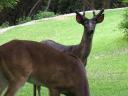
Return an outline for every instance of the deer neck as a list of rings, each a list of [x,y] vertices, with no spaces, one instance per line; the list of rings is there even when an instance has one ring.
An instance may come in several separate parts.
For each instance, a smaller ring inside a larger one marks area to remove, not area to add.
[[[91,49],[93,36],[93,32],[92,34],[86,34],[89,32],[86,32],[86,28],[84,28],[84,31],[81,42],[80,43],[77,47],[77,50],[79,54],[78,53],[78,57],[80,57],[82,61],[82,62],[86,63],[87,59],[88,55],[89,56]]]

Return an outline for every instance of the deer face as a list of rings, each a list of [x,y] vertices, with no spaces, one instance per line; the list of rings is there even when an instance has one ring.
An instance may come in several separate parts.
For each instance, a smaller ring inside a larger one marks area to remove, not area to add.
[[[97,23],[101,23],[104,19],[104,13],[103,15],[104,9],[102,9],[96,16],[94,11],[93,14],[93,18],[89,19],[85,17],[86,16],[79,14],[81,13],[76,12],[76,21],[81,24],[83,25],[86,30],[87,34],[91,34],[94,33],[95,27]]]
[[[86,32],[93,33],[95,29],[96,23],[96,21],[92,19],[89,19],[85,20],[83,25],[86,29]]]

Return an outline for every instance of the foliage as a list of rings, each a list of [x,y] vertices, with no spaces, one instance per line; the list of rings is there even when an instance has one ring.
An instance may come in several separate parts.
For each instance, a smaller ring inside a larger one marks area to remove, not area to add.
[[[82,8],[83,4],[82,6],[82,0],[80,3],[80,0],[59,0],[57,6],[58,4],[58,8],[57,12],[60,13],[68,13],[75,12],[73,11],[80,9],[78,10],[82,10],[83,6]]]
[[[121,21],[120,28],[121,29],[123,30],[125,37],[126,38],[128,39],[128,10],[127,8],[123,16],[123,20]]]
[[[128,3],[128,0],[121,0],[124,2]]]
[[[17,4],[18,0],[0,0],[0,10],[1,10],[6,7],[12,7]]]
[[[15,24],[20,24],[28,22],[32,20],[35,20],[44,18],[51,17],[55,16],[54,12],[50,12],[46,11],[48,12],[44,11],[40,11],[35,15],[32,17],[34,18],[28,17],[23,16],[23,17],[16,20],[17,23]],[[7,21],[3,23],[2,24],[0,27],[4,28],[2,27],[8,27],[9,26],[9,22]]]
[[[77,10],[78,11],[82,11],[83,9],[83,0],[0,0],[0,9],[5,8],[1,11],[0,14],[0,25],[4,22],[8,21],[10,25],[14,25],[16,24],[16,20],[23,17],[23,16],[27,17],[28,16],[32,17],[37,14],[39,10],[46,10],[52,12],[54,12],[56,14],[60,14],[71,13]],[[113,4],[109,4],[115,7],[120,7],[125,5],[121,3],[123,2],[117,2],[121,0],[119,0],[87,0],[91,2],[90,3],[90,4],[86,3],[85,6],[86,7],[85,10],[93,9],[90,7],[92,7],[91,5],[95,5],[94,7],[98,9],[99,9],[99,8],[104,6],[104,7],[109,5],[108,3],[112,3]],[[10,6],[13,8],[6,8],[4,7],[10,7]],[[51,1],[49,4],[48,1]],[[91,3],[93,1],[94,3],[95,4]],[[110,9],[111,6],[109,6]],[[41,17],[39,16],[38,16],[36,17]],[[109,2],[110,1],[112,2]],[[14,6],[15,5],[17,6]]]
[[[3,23],[2,24],[0,27],[2,28],[7,27],[9,27],[9,22],[7,21]]]
[[[25,15],[23,18],[19,18],[17,21],[19,25],[20,24],[31,21],[31,17],[25,17]]]
[[[43,11],[39,11],[34,17],[33,19],[35,19],[35,20],[44,18],[51,17],[55,16],[54,12]]]

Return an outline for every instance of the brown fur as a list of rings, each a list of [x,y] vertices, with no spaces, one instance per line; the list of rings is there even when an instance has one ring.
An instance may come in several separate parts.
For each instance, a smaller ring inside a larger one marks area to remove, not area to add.
[[[77,57],[80,58],[80,59],[83,63],[85,67],[87,64],[87,60],[89,55],[91,51],[92,43],[93,35],[95,31],[95,28],[97,23],[101,23],[103,20],[104,19],[103,10],[102,10],[98,13],[101,13],[96,15],[95,12],[93,12],[94,16],[93,18],[89,19],[88,19],[85,17],[83,16],[86,14],[81,15],[80,13],[76,12],[76,21],[81,24],[83,25],[84,29],[84,30],[81,42],[79,42],[81,43],[77,45],[73,45],[67,46],[57,43],[54,41],[50,40],[42,41],[42,43],[51,47],[55,48],[55,49],[70,55],[72,54],[72,55]],[[34,96],[36,96],[36,89],[38,90],[39,96],[41,96],[40,93],[41,88],[39,85],[38,88],[35,84],[34,86]],[[99,18],[98,20],[94,18]],[[82,22],[87,22],[85,23]]]
[[[72,96],[89,96],[88,82],[87,79],[85,70],[83,65],[81,61],[77,58],[75,58],[69,55],[67,55],[41,43],[32,41],[17,40],[13,40],[5,44],[0,47],[0,73],[3,77],[2,76],[1,80],[6,80],[7,82],[8,88],[4,96],[14,96],[17,91],[24,85],[26,81],[31,82],[35,84],[43,84],[49,88],[50,90],[50,96],[59,96],[60,92],[64,93],[63,92],[75,94]],[[1,91],[3,87],[0,86],[0,93]],[[5,81],[0,81],[0,83],[5,83]]]

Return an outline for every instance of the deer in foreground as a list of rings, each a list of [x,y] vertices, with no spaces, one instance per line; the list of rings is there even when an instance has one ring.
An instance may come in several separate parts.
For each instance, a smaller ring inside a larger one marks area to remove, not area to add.
[[[96,14],[93,10],[93,18],[89,19],[85,17],[85,15],[84,11],[82,16],[80,13],[76,12],[76,20],[79,24],[83,25],[84,29],[84,30],[81,42],[79,43],[81,44],[75,45],[67,46],[57,43],[54,41],[50,40],[42,41],[42,43],[56,49],[56,50],[60,50],[59,51],[72,55],[71,54],[78,57],[83,63],[85,67],[87,63],[87,59],[90,53],[91,49],[93,36],[95,29],[97,23],[101,23],[104,19],[104,13],[103,15],[104,9],[103,9],[101,10],[100,11],[96,16]],[[34,96],[36,96],[36,88],[38,91],[39,96],[41,96],[40,94],[41,86],[34,85],[33,88],[34,86],[33,92],[34,90]]]
[[[15,96],[16,92],[24,85],[26,81],[39,85],[43,84],[50,89],[50,96],[60,96],[60,93],[70,94],[72,96],[89,96],[89,91],[88,82],[86,74],[86,71],[80,59],[71,55],[68,55],[53,48],[39,42],[23,40],[13,40],[9,42],[4,44],[5,45],[0,46],[0,96],[3,91],[8,85],[7,90],[3,96]]]

